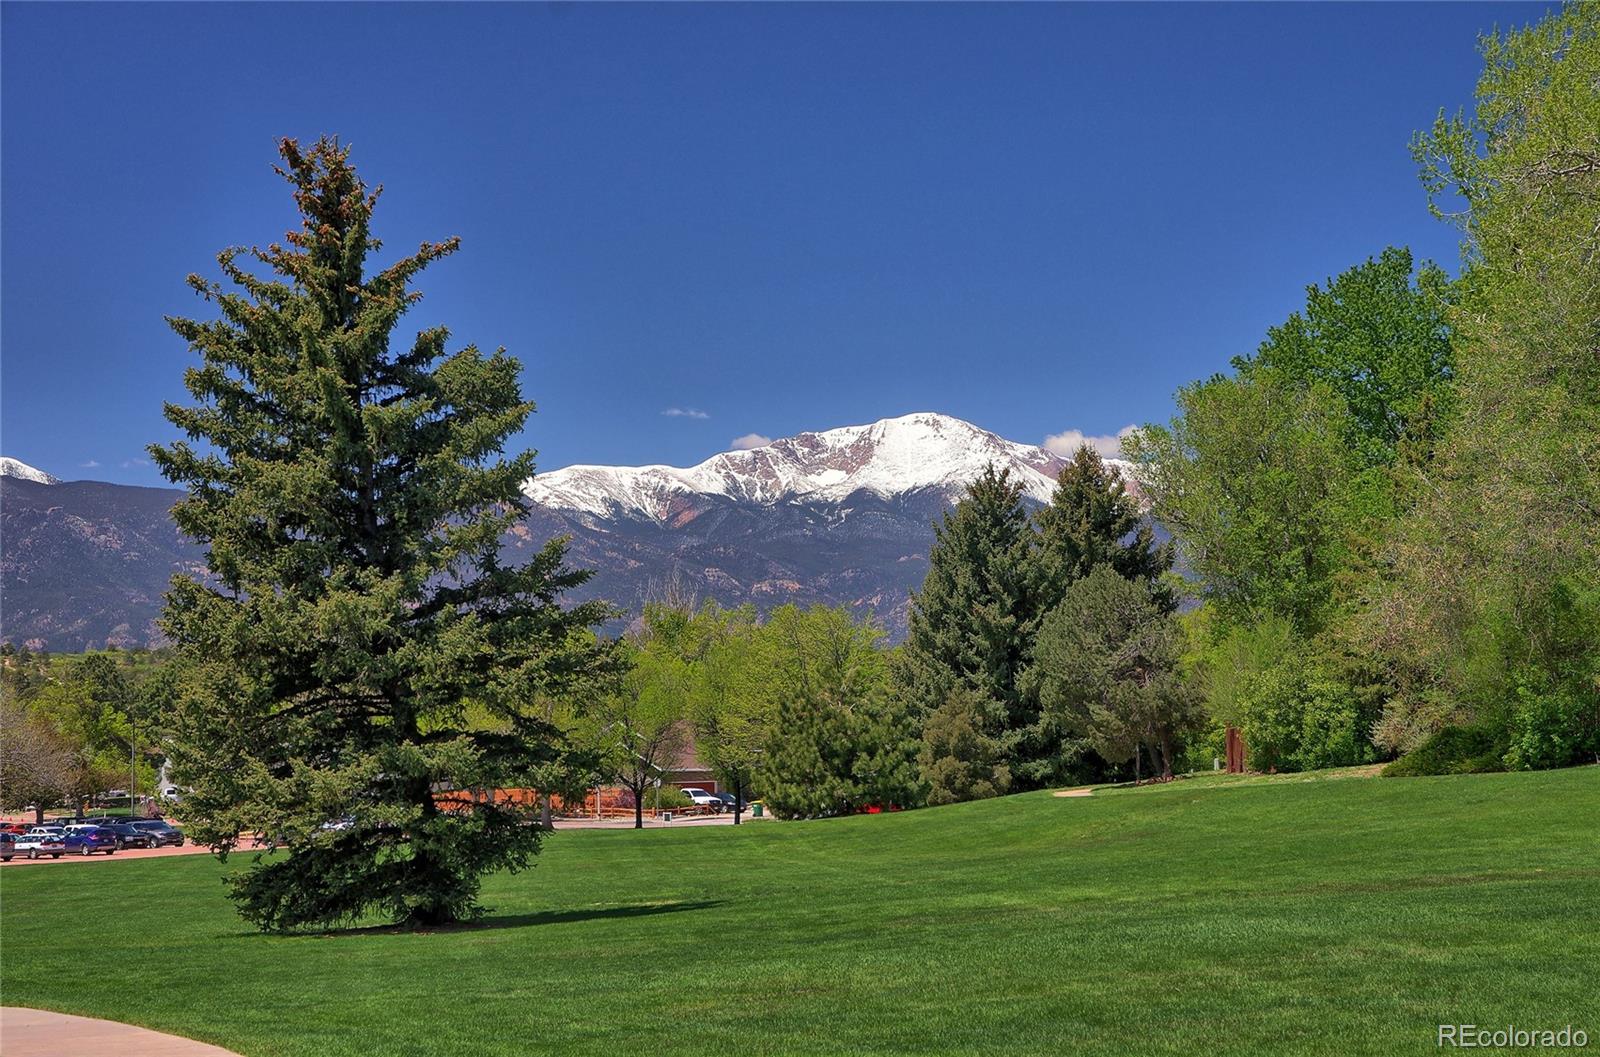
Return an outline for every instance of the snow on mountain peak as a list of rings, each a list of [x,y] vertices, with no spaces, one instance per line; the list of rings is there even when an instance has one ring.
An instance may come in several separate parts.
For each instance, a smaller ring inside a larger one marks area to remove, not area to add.
[[[762,447],[725,452],[687,469],[665,466],[621,467],[575,465],[538,476],[524,485],[524,492],[538,505],[601,516],[631,514],[664,523],[696,496],[721,496],[744,502],[770,505],[785,502],[836,502],[863,489],[887,497],[924,489],[938,489],[954,500],[990,463],[1009,468],[1029,496],[1041,502],[1049,500],[1056,475],[1067,460],[1042,448],[1010,441],[949,415],[924,412],[776,440]]]
[[[59,478],[12,458],[6,457],[0,457],[0,477],[12,477],[44,484],[58,484],[62,482]]]

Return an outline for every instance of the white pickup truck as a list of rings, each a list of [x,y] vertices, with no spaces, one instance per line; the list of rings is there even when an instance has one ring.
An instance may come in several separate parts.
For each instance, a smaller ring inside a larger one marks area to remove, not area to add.
[[[698,808],[708,808],[715,812],[719,812],[726,806],[721,799],[703,789],[696,787],[686,787],[680,791],[690,799],[693,805]]]

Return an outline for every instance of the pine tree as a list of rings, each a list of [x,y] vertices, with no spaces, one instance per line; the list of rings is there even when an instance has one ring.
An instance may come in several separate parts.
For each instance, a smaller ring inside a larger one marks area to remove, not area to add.
[[[921,800],[921,791],[915,765],[916,742],[913,726],[888,693],[884,656],[876,645],[882,633],[875,626],[856,624],[847,609],[817,606],[805,611],[789,605],[774,611],[762,632],[771,645],[770,681],[777,691],[776,722],[771,725],[759,780],[765,801],[780,817],[817,817],[849,813],[867,804],[903,806]]]
[[[928,716],[923,729],[918,761],[921,776],[929,789],[927,800],[931,806],[1003,795],[1010,788],[1010,772],[996,739],[985,734],[996,725],[983,711],[989,702],[967,687],[959,686]]]
[[[1038,614],[1033,549],[1035,538],[1022,498],[1022,487],[1006,470],[991,467],[969,486],[968,493],[937,527],[923,589],[913,597],[901,676],[900,694],[920,715],[930,714],[959,686],[965,686],[990,703],[981,710],[998,721],[985,735],[1001,739],[1006,754],[1015,750],[1010,733],[1029,727],[1035,717],[1032,706],[1019,691],[1017,679],[1027,665]],[[1013,777],[1025,788],[1043,780],[1025,765],[1013,767]]]
[[[501,563],[500,539],[525,510],[519,487],[533,470],[532,452],[503,459],[504,446],[534,409],[520,394],[518,360],[472,347],[448,354],[444,327],[422,330],[408,348],[390,349],[391,333],[420,296],[408,284],[423,268],[458,249],[458,239],[432,243],[369,275],[366,258],[381,246],[368,227],[376,203],[338,142],[324,138],[307,150],[285,139],[279,151],[302,221],[281,246],[224,250],[218,262],[235,289],[192,275],[188,283],[221,313],[215,321],[168,320],[202,360],[184,376],[194,405],[168,405],[166,415],[190,440],[150,449],[163,474],[189,491],[173,512],[180,529],[207,547],[207,579],[173,578],[162,626],[181,654],[183,692],[172,719],[176,779],[195,788],[184,813],[192,835],[225,856],[249,832],[262,832],[281,849],[229,882],[242,914],[263,929],[338,923],[377,909],[405,923],[436,924],[475,915],[481,874],[526,866],[538,849],[540,834],[513,804],[439,802],[437,791],[518,786],[562,751],[558,737],[536,710],[540,695],[566,692],[608,669],[608,651],[583,631],[607,614],[601,603],[562,607],[559,596],[588,577],[564,566],[564,543],[553,540],[521,567]],[[276,274],[261,279],[240,260],[253,259]]]
[[[1148,582],[1158,602],[1170,611],[1176,605],[1171,593],[1158,579],[1173,565],[1170,547],[1156,545],[1150,521],[1143,517],[1135,499],[1128,493],[1119,473],[1109,469],[1095,450],[1084,444],[1058,476],[1050,504],[1037,512],[1035,519],[1039,531],[1038,562],[1041,612],[1049,612],[1061,599],[1070,585],[1088,575],[1096,565],[1105,564],[1128,579]]]

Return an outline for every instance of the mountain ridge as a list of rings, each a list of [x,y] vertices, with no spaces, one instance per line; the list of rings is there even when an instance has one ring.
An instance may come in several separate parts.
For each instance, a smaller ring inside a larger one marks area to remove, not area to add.
[[[553,536],[568,538],[569,564],[595,573],[572,599],[605,598],[631,617],[651,598],[685,596],[732,606],[749,603],[764,611],[784,603],[844,605],[883,624],[892,641],[905,634],[911,594],[924,580],[936,521],[990,462],[1012,470],[1030,507],[1046,503],[1065,458],[1042,447],[1015,442],[951,416],[925,412],[798,435],[752,449],[719,453],[691,468],[574,465],[536,476],[523,486],[530,510],[504,538],[508,561],[528,560]],[[182,491],[87,481],[65,482],[16,460],[0,459],[0,584],[6,596],[0,638],[38,648],[61,650],[158,644],[161,595],[172,574],[204,575],[204,549],[182,537],[167,513]],[[1125,462],[1106,460],[1126,476]]]

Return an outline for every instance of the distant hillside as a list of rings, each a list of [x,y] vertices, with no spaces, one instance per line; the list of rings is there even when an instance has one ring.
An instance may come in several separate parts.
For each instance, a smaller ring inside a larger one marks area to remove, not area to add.
[[[48,484],[8,474],[0,477],[0,637],[35,648],[74,651],[97,647],[152,645],[160,640],[155,623],[169,579],[174,572],[203,573],[202,549],[183,539],[168,515],[170,507],[183,493],[174,489],[146,488],[87,481]]]
[[[577,598],[605,597],[631,616],[651,597],[670,590],[732,606],[751,602],[763,611],[785,603],[846,605],[883,623],[893,641],[904,636],[911,594],[926,576],[934,523],[990,463],[1010,469],[1031,504],[1046,502],[1064,460],[1058,453],[1008,440],[950,416],[925,413],[782,439],[754,449],[722,453],[693,468],[574,466],[539,475],[524,486],[532,510],[506,539],[510,560],[529,557],[553,536],[568,536],[571,564],[597,571]],[[4,598],[0,635],[10,641],[58,650],[155,644],[161,595],[173,571],[203,572],[201,549],[181,539],[166,514],[182,492],[87,482],[65,483],[8,459],[0,468],[0,584]]]

